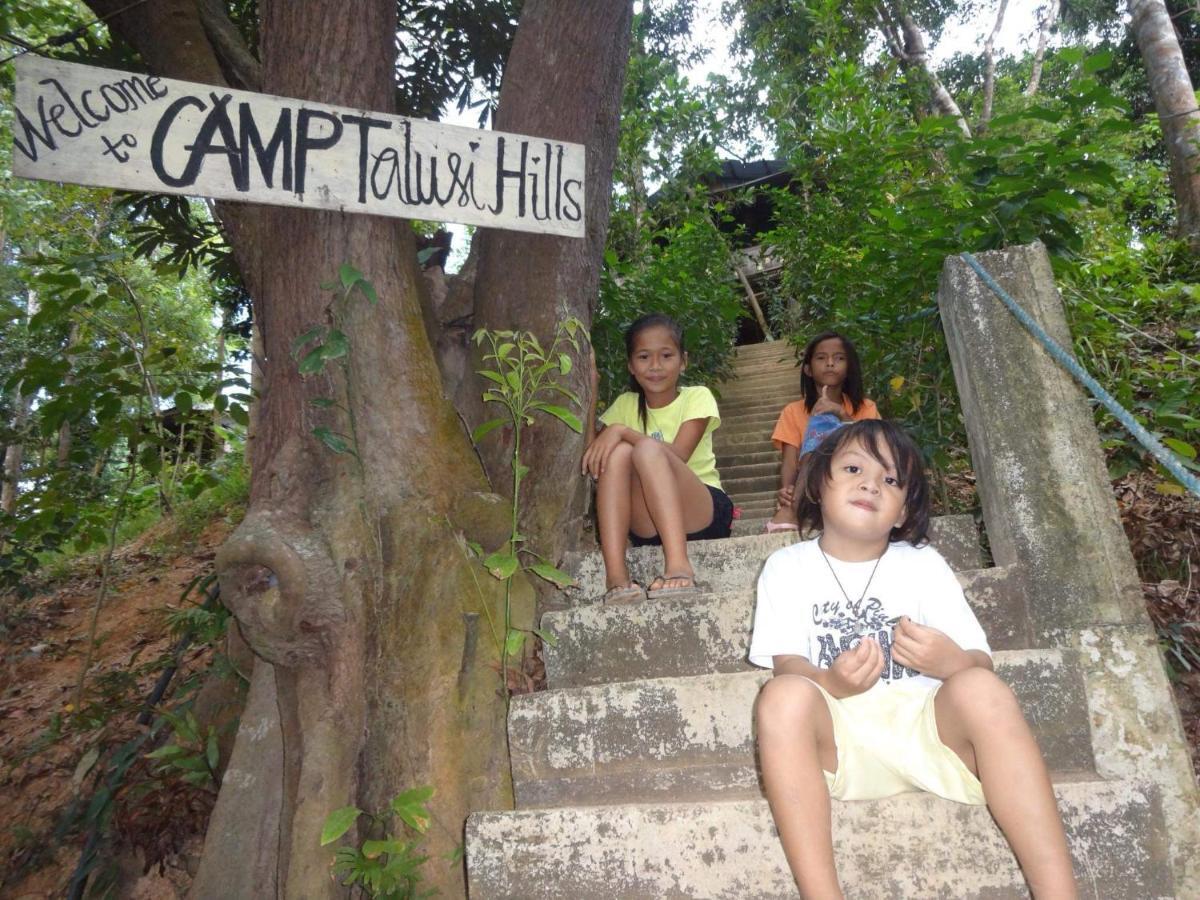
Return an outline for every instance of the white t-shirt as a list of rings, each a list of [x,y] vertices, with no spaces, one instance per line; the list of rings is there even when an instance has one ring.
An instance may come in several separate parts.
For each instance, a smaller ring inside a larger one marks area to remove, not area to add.
[[[828,668],[842,651],[853,648],[865,634],[876,637],[884,651],[884,670],[873,689],[892,684],[937,686],[940,680],[900,665],[891,658],[892,618],[906,615],[916,622],[945,632],[962,650],[980,650],[991,655],[985,634],[969,606],[952,570],[940,554],[929,545],[917,548],[906,542],[890,543],[871,579],[875,561],[846,562],[822,555],[816,538],[784,547],[769,557],[760,576],[749,659],[755,665],[772,669],[774,655],[801,655],[818,668]]]

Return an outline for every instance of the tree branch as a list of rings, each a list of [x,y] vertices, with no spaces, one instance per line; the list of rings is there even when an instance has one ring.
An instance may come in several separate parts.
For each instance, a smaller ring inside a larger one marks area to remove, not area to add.
[[[1038,91],[1043,68],[1044,57],[1049,35],[1056,25],[1061,10],[1061,0],[1051,0],[1046,6],[1040,7],[1038,11],[1039,29],[1038,45],[1033,62],[1030,80],[1024,92],[1025,97],[1033,97]]]
[[[203,28],[208,37],[223,72],[232,85],[246,90],[257,91],[261,90],[262,76],[261,63],[252,54],[228,15],[222,0],[196,0],[197,8]]]
[[[979,133],[985,132],[992,116],[994,96],[995,78],[995,40],[1002,27],[1008,0],[1000,0],[994,27],[985,42],[984,49],[985,69],[982,112],[977,129]]]

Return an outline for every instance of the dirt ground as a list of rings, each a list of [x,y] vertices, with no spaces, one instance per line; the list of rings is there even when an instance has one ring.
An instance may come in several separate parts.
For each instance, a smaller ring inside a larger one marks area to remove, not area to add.
[[[151,664],[174,646],[163,611],[178,605],[187,584],[210,572],[215,551],[230,528],[221,521],[208,527],[187,550],[165,558],[152,551],[160,531],[155,528],[115,554],[112,587],[98,619],[96,647],[82,710],[76,708],[76,691],[101,574],[98,561],[82,561],[67,579],[29,602],[10,618],[10,629],[0,644],[0,789],[5,827],[0,830],[0,896],[12,898],[62,897],[78,862],[83,838],[79,821],[67,822],[64,815],[74,802],[88,799],[100,771],[94,750],[111,750],[139,732],[134,720],[158,675]],[[172,897],[189,882],[185,864],[199,850],[199,838],[180,827],[188,818],[201,835],[211,807],[211,792],[188,790],[186,796],[156,797],[152,794],[117,805],[116,829],[145,846],[120,859],[121,896]],[[163,835],[160,823],[145,822],[145,815],[164,802],[188,812]],[[211,651],[204,647],[187,654],[173,684],[206,667]],[[140,878],[140,863],[167,850],[165,871]],[[148,764],[136,763],[125,782],[147,781]]]
[[[160,657],[175,641],[167,633],[163,610],[180,604],[180,594],[193,579],[210,571],[214,553],[230,526],[216,522],[186,551],[165,557],[152,551],[158,537],[154,530],[118,552],[114,586],[99,619],[98,644],[89,678],[91,702],[82,712],[74,708],[75,691],[100,574],[96,563],[83,567],[30,602],[0,642],[0,811],[5,827],[0,830],[0,896],[28,900],[63,896],[79,859],[83,836],[78,820],[63,827],[65,809],[94,790],[96,769],[86,768],[93,747],[114,747],[138,733],[134,719],[156,676],[154,671],[127,678],[121,674]],[[1125,528],[1141,570],[1148,613],[1156,626],[1180,635],[1181,641],[1164,643],[1174,675],[1174,687],[1196,768],[1200,774],[1200,654],[1200,609],[1200,500],[1162,493],[1154,476],[1134,474],[1113,485]],[[212,790],[175,785],[122,796],[113,819],[120,850],[116,855],[117,896],[152,900],[183,897],[195,867],[213,798]],[[203,671],[210,661],[211,650],[187,653],[181,675]],[[141,761],[129,772],[126,783],[154,784],[149,762]],[[530,684],[510,684],[516,692],[530,689],[538,679],[530,672]],[[973,489],[967,482],[949,487],[966,495]],[[63,723],[60,734],[53,738],[54,717]]]

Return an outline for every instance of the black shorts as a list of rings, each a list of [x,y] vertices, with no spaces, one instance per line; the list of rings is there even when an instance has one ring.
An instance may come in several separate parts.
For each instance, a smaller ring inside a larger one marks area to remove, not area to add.
[[[713,518],[706,527],[696,532],[690,533],[685,537],[689,541],[725,538],[730,536],[733,517],[733,504],[728,495],[721,490],[706,484],[713,501]],[[661,546],[661,539],[657,534],[651,537],[640,537],[631,531],[629,536],[633,546]]]

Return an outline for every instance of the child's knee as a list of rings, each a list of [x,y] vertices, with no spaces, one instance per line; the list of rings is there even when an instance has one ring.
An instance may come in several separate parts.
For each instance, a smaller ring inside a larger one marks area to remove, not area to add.
[[[978,716],[990,718],[1003,711],[1014,712],[1020,716],[1020,707],[1012,689],[991,670],[977,666],[962,670],[947,678],[939,690],[939,696],[945,695],[944,700],[952,705],[958,713],[969,717]]]
[[[661,442],[654,440],[643,440],[634,445],[624,445],[630,447],[632,458],[635,466],[642,464],[647,461],[661,459],[664,454],[669,452]]]
[[[630,444],[621,441],[612,451],[607,460],[604,472],[600,475],[599,482],[610,480],[615,477],[627,478],[631,467],[633,448]]]
[[[825,701],[817,687],[808,679],[795,675],[777,675],[765,684],[758,697],[755,706],[755,721],[760,735],[782,727],[790,728],[815,721],[816,716],[825,709]]]

